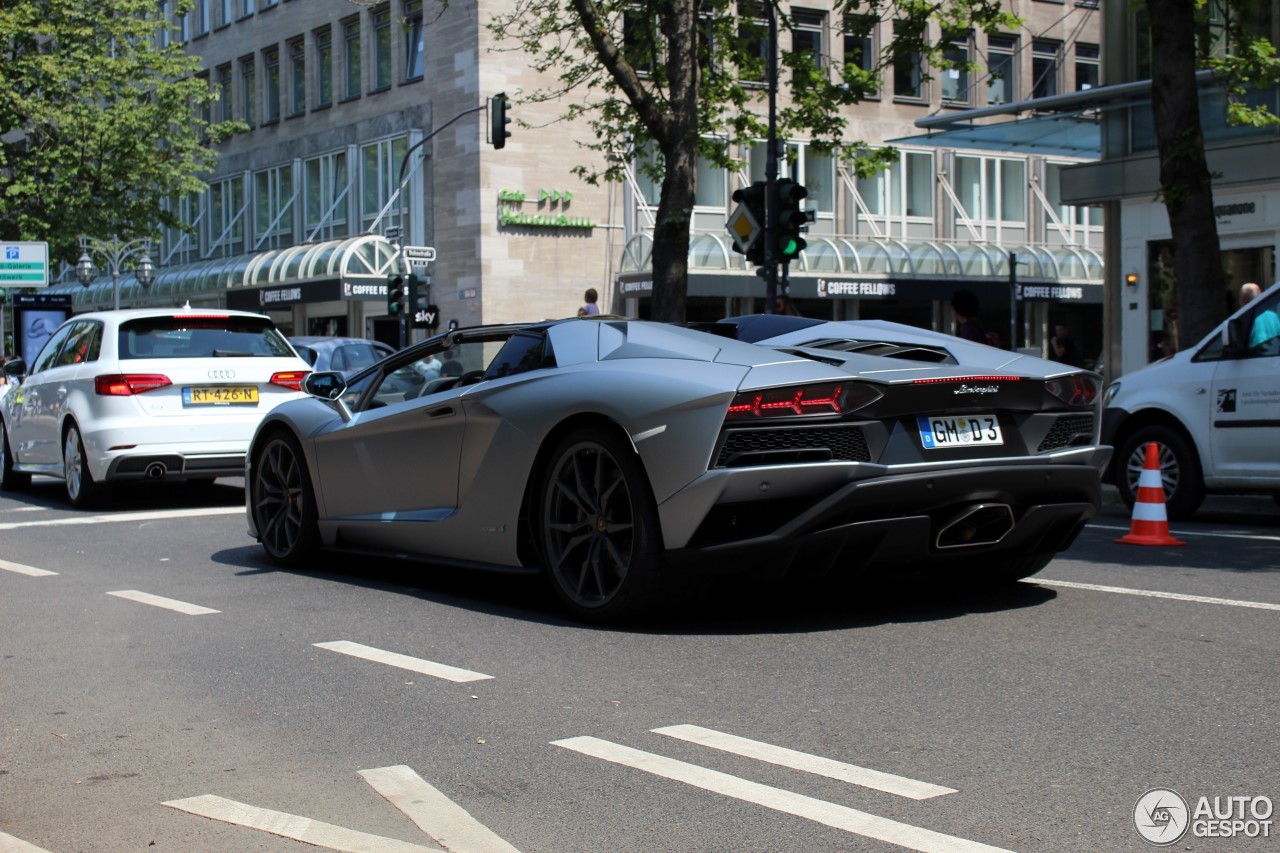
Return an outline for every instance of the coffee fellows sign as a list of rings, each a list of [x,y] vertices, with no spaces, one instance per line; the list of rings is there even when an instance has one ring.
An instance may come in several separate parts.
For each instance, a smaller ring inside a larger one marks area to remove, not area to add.
[[[573,193],[563,190],[538,190],[535,203],[523,191],[503,189],[498,192],[498,220],[500,226],[564,229],[592,229],[596,225],[590,218],[573,216],[566,212]],[[526,203],[533,208],[527,210]]]

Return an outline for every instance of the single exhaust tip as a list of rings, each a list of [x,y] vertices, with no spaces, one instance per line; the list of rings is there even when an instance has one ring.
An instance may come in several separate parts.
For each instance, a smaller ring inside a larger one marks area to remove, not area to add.
[[[162,462],[153,462],[146,467],[145,472],[145,476],[149,479],[158,479],[164,477],[167,472],[167,468]]]
[[[941,527],[936,538],[936,547],[941,550],[995,544],[1002,540],[1014,527],[1015,521],[1012,509],[1006,504],[977,504],[967,508]]]

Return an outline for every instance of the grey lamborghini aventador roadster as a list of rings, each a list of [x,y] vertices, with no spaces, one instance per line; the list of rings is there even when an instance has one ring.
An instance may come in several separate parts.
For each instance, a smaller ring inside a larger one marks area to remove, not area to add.
[[[247,457],[246,498],[250,531],[278,563],[303,567],[319,547],[409,557],[433,564],[544,572],[563,604],[579,618],[606,622],[661,607],[668,589],[691,578],[728,584],[747,577],[819,577],[915,570],[955,583],[978,585],[1012,581],[1036,573],[1071,542],[1100,506],[1100,474],[1112,450],[1099,444],[1099,375],[914,328],[878,321],[832,322],[759,314],[694,328],[610,316],[453,330],[404,350],[357,374],[313,373],[304,386],[311,396],[278,406],[262,422]]]

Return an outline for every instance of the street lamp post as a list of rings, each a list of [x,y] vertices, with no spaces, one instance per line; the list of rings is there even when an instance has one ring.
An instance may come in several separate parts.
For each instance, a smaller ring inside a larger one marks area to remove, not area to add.
[[[76,278],[86,288],[96,279],[98,272],[90,255],[91,249],[106,258],[113,283],[113,310],[120,310],[120,273],[122,264],[128,259],[136,257],[135,276],[142,288],[149,288],[155,279],[155,267],[149,255],[150,238],[139,238],[126,242],[113,235],[109,242],[86,236],[79,236],[79,243],[82,253],[75,267]]]

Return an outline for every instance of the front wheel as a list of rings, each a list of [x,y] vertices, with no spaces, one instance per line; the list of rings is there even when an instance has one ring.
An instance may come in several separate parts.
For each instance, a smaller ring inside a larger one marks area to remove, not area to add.
[[[9,491],[26,487],[30,483],[31,475],[14,470],[14,459],[10,445],[7,430],[2,422],[0,422],[0,489]]]
[[[95,505],[102,497],[105,491],[105,486],[95,480],[90,470],[81,436],[76,425],[72,424],[66,430],[63,455],[65,488],[70,503],[77,508],[85,508]]]
[[[1194,449],[1179,432],[1165,425],[1152,425],[1138,430],[1124,442],[1117,457],[1116,485],[1121,498],[1131,510],[1135,502],[1139,479],[1145,464],[1147,444],[1154,442],[1157,447],[1161,479],[1163,484],[1167,518],[1171,520],[1185,520],[1194,514],[1205,497],[1199,460]]]
[[[574,431],[558,445],[551,458],[540,488],[539,532],[546,572],[556,595],[576,617],[592,622],[608,622],[636,616],[651,605],[660,588],[661,547],[656,505],[644,469],[632,449],[613,433],[597,427]]]
[[[314,492],[301,448],[291,435],[279,434],[267,440],[254,456],[250,498],[253,516],[260,541],[270,558],[281,565],[295,566],[312,556],[319,547],[318,516]]]

